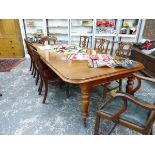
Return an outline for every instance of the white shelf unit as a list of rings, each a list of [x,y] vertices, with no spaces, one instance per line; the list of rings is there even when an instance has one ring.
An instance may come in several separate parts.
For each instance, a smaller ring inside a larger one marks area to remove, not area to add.
[[[116,36],[116,30],[117,32],[116,28],[117,24],[116,26],[117,22],[117,20],[115,19],[96,19],[95,22],[95,36]]]
[[[79,45],[80,37],[81,36],[88,36],[90,37],[89,41],[89,45],[87,45],[91,48],[93,44],[93,32],[94,34],[93,28],[94,22],[93,24],[94,20],[92,19],[70,19],[70,44],[77,45]]]
[[[57,39],[56,43],[59,44],[69,44],[69,19],[47,19],[46,22],[47,31],[47,35],[53,35],[57,37]]]
[[[117,19],[94,19],[94,41],[95,43],[95,38],[102,38],[112,41],[116,40],[116,39],[118,35],[118,30]],[[108,47],[111,49],[110,44]]]
[[[42,19],[23,19],[23,25],[25,33],[25,38],[31,42],[35,42],[39,43],[40,37],[44,35],[45,34],[44,25],[44,20]]]
[[[133,42],[137,42],[138,40],[138,36],[140,31],[140,27],[142,20],[140,19],[121,19],[123,20],[119,20],[118,25],[119,25],[118,28],[118,40],[121,41]]]
[[[26,33],[22,35],[30,41],[38,42],[40,37],[43,35],[53,35],[57,37],[58,39],[56,43],[59,44],[64,43],[68,44],[77,45],[79,44],[80,37],[81,35],[90,36],[89,47],[92,48],[94,47],[94,42],[96,37],[99,37],[104,38],[109,40],[133,42],[137,42],[142,21],[141,19],[138,20],[136,25],[136,19],[23,19],[19,21],[22,21],[21,25],[23,25],[21,29],[24,33]],[[127,34],[131,31],[126,31],[126,34],[121,34],[121,30],[123,27],[123,23],[127,23],[128,25],[128,29],[131,28],[135,27],[136,31],[136,33],[132,34]],[[34,41],[35,37],[37,38],[38,36],[38,41]]]

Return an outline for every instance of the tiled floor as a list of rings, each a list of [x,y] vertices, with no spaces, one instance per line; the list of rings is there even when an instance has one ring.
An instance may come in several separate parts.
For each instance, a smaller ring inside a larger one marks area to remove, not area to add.
[[[87,128],[84,128],[83,123],[80,116],[80,105],[79,107],[80,99],[80,90],[78,86],[74,85],[71,86],[71,97],[67,98],[66,99],[65,90],[60,88],[58,85],[53,85],[49,86],[49,91],[47,99],[47,104],[42,104],[43,95],[39,96],[37,92],[38,87],[35,84],[35,79],[30,75],[29,68],[29,59],[27,59],[10,72],[0,73],[0,89],[3,95],[0,99],[0,134],[6,134],[4,135],[13,134],[17,134],[32,135],[36,134],[49,135],[88,135],[93,134],[94,127],[95,113],[100,104],[102,100],[102,93],[101,88],[95,88],[91,91],[90,98],[90,116],[88,119],[88,124]],[[155,101],[155,86],[148,83],[143,83],[142,89],[135,95],[142,96],[147,100],[151,102]],[[122,134],[120,135],[129,134],[138,134],[126,128],[118,126],[112,134]],[[112,124],[107,121],[102,121],[102,129],[106,135]]]

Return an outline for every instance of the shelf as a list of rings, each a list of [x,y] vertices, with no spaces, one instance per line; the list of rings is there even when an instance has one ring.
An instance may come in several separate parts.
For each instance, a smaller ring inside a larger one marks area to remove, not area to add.
[[[118,34],[118,37],[122,37],[135,38],[136,36],[137,35],[128,34]]]
[[[115,26],[98,26],[96,25],[97,28],[103,27],[108,28],[113,28],[114,30]]]
[[[44,35],[41,33],[27,33],[27,35]]]
[[[46,26],[49,28],[68,28],[68,26]]]
[[[108,34],[102,33],[104,34],[100,33],[102,34],[95,34],[95,36],[111,36],[109,37],[113,36],[111,37],[116,36],[118,35],[116,34]]]
[[[71,33],[71,36],[93,36],[93,34],[91,33]]]
[[[88,26],[84,25],[72,25],[72,27],[93,27],[93,25],[89,26],[88,24]]]
[[[56,40],[56,42],[69,42],[66,40]]]
[[[47,33],[50,35],[68,35],[68,33]]]
[[[42,26],[26,26],[28,29],[28,27],[32,28],[39,27],[44,27]]]

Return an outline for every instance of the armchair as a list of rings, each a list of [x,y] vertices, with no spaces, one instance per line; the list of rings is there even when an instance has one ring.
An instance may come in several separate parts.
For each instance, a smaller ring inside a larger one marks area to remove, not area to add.
[[[113,133],[112,132],[118,124],[142,134],[152,134],[152,127],[155,120],[155,103],[153,104],[147,102],[141,99],[139,99],[130,94],[118,92],[118,93],[111,95],[111,98],[107,101],[105,103],[96,113],[95,129],[94,134],[99,134],[100,120],[101,118],[106,119],[110,121],[114,122],[114,125],[110,131],[109,134]],[[142,75],[134,74],[133,74],[138,81],[138,85],[135,88],[131,93],[132,94],[134,94],[141,86],[141,80],[144,80],[149,81],[155,83],[155,79],[141,76]]]

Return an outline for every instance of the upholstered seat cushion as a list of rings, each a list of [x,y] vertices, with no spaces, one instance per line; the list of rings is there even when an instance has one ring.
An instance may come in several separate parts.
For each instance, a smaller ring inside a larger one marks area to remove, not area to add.
[[[111,90],[118,88],[119,86],[118,82],[114,81],[110,83],[107,85],[107,87],[110,91]]]
[[[126,111],[125,112],[121,114],[119,118],[121,119],[129,122],[144,128],[146,124],[147,119],[149,114],[149,111],[144,109],[137,105],[136,105],[128,100],[128,106]],[[121,98],[117,97],[117,98],[114,99],[114,98],[110,101],[101,109],[100,108],[100,112],[102,112],[106,113],[110,115],[112,115],[118,111],[121,107],[123,104],[123,100]],[[144,103],[145,104],[149,104],[143,101],[140,101]]]

